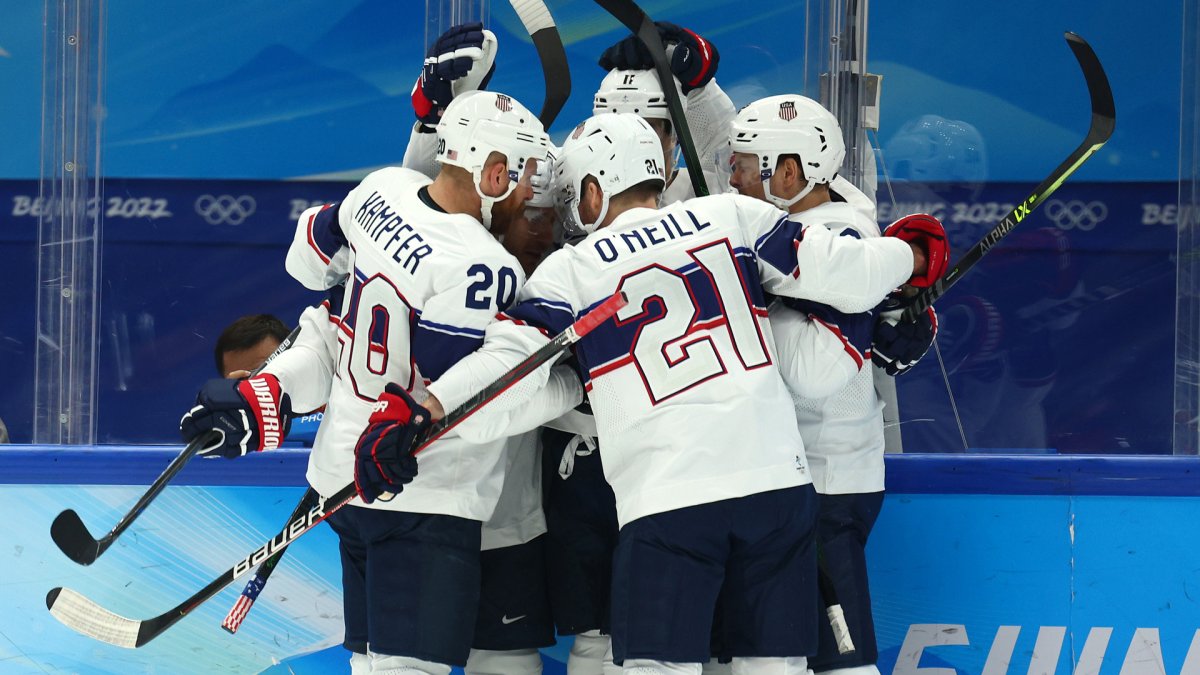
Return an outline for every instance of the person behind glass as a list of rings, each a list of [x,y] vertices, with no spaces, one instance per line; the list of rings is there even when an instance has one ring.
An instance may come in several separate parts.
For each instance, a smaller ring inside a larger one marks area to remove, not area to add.
[[[231,379],[238,379],[246,377],[264,362],[289,334],[290,330],[284,322],[271,314],[259,314],[241,317],[226,327],[218,338],[214,351],[215,364],[219,376]]]

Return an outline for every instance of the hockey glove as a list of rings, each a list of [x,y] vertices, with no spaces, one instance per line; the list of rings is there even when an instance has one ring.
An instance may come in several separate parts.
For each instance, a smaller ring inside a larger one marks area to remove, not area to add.
[[[355,483],[358,494],[368,505],[377,499],[388,501],[417,475],[417,461],[413,454],[432,421],[428,410],[416,403],[407,391],[395,384],[389,384],[377,403],[368,425],[360,437],[355,449]]]
[[[921,359],[931,346],[937,333],[938,324],[934,310],[930,307],[913,321],[907,321],[901,318],[901,311],[889,312],[881,316],[875,326],[871,349],[873,363],[891,376],[904,374]]]
[[[220,438],[200,451],[201,456],[235,458],[250,452],[278,448],[287,433],[290,425],[290,399],[282,390],[277,378],[270,374],[261,374],[251,378],[239,380],[215,379],[206,383],[197,395],[196,405],[182,417],[179,429],[186,443],[210,431],[217,431]]]
[[[944,228],[938,219],[929,214],[912,214],[899,219],[886,228],[883,235],[895,237],[915,245],[924,251],[926,258],[926,267],[924,271],[916,273],[907,283],[915,287],[921,288],[931,286],[945,274],[949,265],[950,247]]]
[[[438,38],[428,52],[421,73],[412,91],[412,102],[416,116],[425,126],[433,127],[439,122],[445,108],[455,96],[467,92],[485,88],[494,72],[497,41],[493,32],[483,29],[481,23],[469,23],[450,28]]]
[[[680,80],[681,90],[685,95],[695,89],[702,88],[715,77],[719,61],[719,53],[713,44],[692,31],[672,23],[660,21],[656,23],[664,46],[668,48],[672,73]],[[654,68],[654,62],[648,50],[637,36],[630,36],[605,49],[599,60],[599,65],[606,70],[648,70]],[[675,46],[672,53],[670,46]]]

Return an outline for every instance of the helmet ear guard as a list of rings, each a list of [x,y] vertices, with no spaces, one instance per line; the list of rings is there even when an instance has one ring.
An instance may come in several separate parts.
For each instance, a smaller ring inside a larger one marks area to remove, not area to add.
[[[456,166],[471,173],[476,192],[481,200],[482,224],[490,230],[493,205],[508,198],[517,187],[530,161],[540,162],[546,159],[550,146],[549,138],[538,118],[512,97],[495,92],[475,91],[456,97],[447,107],[437,127],[439,139],[436,160],[442,164]],[[501,196],[487,196],[482,188],[483,171],[492,152],[501,153],[506,159],[506,168],[510,180],[507,190]]]
[[[831,113],[815,101],[799,95],[790,94],[769,97],[753,102],[739,111],[730,126],[729,151],[754,155],[759,159],[760,175],[768,201],[785,210],[808,195],[817,184],[829,184],[836,176],[845,156],[845,146],[840,127]],[[800,167],[807,185],[793,198],[784,198],[770,193],[770,182],[780,158],[786,155],[797,155],[800,159]]]

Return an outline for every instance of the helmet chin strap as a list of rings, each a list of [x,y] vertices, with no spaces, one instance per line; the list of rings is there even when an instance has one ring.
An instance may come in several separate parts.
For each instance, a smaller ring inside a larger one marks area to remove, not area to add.
[[[768,200],[779,208],[786,211],[793,205],[808,195],[814,188],[816,184],[812,182],[808,182],[805,188],[792,198],[788,199],[776,196],[770,191],[769,180],[764,182],[764,193]]]
[[[516,182],[511,180],[507,190],[500,197],[490,197],[484,193],[481,186],[482,182],[482,175],[480,170],[474,170],[472,173],[474,182],[474,186],[477,193],[481,200],[481,222],[485,229],[490,231],[492,227],[492,211],[495,204],[502,201],[510,196],[515,190],[517,186]]]
[[[814,181],[806,181],[806,187],[799,191],[797,195],[789,199],[777,196],[772,193],[770,187],[770,179],[775,174],[773,169],[768,176],[763,181],[764,193],[767,199],[773,204],[784,211],[788,211],[790,207],[808,195],[815,188],[816,184]]]
[[[577,207],[577,213],[581,227],[585,232],[589,234],[595,231],[604,220],[610,204],[609,196],[602,191],[602,202],[600,210],[594,222],[589,224],[584,224],[582,216]]]

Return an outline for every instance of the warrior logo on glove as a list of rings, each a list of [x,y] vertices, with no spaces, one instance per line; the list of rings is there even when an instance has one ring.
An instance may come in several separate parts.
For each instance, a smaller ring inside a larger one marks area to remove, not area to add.
[[[240,457],[251,451],[260,451],[278,448],[286,436],[290,423],[290,400],[275,375],[261,374],[244,380],[214,379],[206,383],[197,395],[196,405],[184,415],[180,423],[180,429],[184,440],[189,442],[207,432],[218,432],[215,440],[200,451],[202,456]]]

